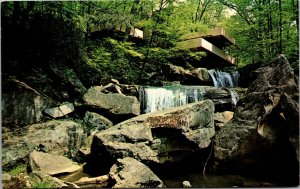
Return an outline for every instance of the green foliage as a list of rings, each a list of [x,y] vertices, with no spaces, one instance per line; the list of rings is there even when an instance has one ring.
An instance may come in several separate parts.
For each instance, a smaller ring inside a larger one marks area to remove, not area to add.
[[[297,2],[293,0],[285,0],[279,1],[267,0],[263,1],[229,0],[221,0],[222,3],[236,12],[234,16],[226,18],[221,24],[236,38],[236,44],[240,47],[238,48],[232,49],[234,55],[239,58],[239,66],[251,63],[264,62],[268,62],[281,53],[284,53],[289,60],[293,62],[297,59],[298,53],[298,36],[299,34],[297,20]]]
[[[18,165],[17,165],[13,168],[7,171],[4,172],[6,172],[13,176],[17,176],[21,173],[23,173],[27,171],[27,165],[25,164],[20,164]]]
[[[298,53],[298,17],[297,2],[293,0],[284,0],[278,1],[270,0],[258,1],[250,0],[188,0],[184,1],[174,0],[114,0],[110,1],[102,0],[100,1],[27,1],[5,2],[1,3],[3,58],[2,63],[4,72],[15,72],[19,70],[26,75],[24,70],[39,67],[47,68],[51,64],[63,64],[74,70],[86,86],[98,84],[101,78],[116,78],[125,83],[139,83],[154,72],[162,72],[164,64],[171,63],[190,68],[192,62],[198,62],[205,54],[201,52],[185,51],[176,51],[176,45],[184,35],[195,32],[205,33],[210,29],[217,27],[224,27],[228,33],[235,37],[237,46],[228,48],[229,53],[238,59],[239,66],[259,62],[267,62],[279,54],[280,44],[282,42],[282,50],[290,61],[297,67]],[[130,29],[136,27],[144,31],[144,41],[132,42],[128,35]],[[116,33],[115,28],[124,28],[123,34]],[[97,37],[93,37],[96,32],[102,33]],[[279,2],[281,6],[279,15]]]
[[[120,42],[111,38],[107,38],[102,41],[91,41],[89,47],[88,53],[87,64],[88,64],[96,69],[101,73],[103,78],[114,78],[122,80],[122,82],[127,82],[131,83],[136,81],[138,76],[138,72],[139,70],[135,67],[139,66],[135,63],[140,61],[145,57],[142,53],[133,48],[132,43],[124,42]]]
[[[57,186],[54,182],[49,179],[46,178],[42,180],[36,176],[32,174],[30,174],[29,179],[30,182],[32,186],[32,188],[56,188]]]

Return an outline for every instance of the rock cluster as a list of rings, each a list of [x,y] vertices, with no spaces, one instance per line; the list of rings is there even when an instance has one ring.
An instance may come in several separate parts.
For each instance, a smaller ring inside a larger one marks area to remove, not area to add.
[[[265,67],[256,70],[256,79],[249,87],[246,93],[241,89],[242,98],[238,101],[234,112],[216,112],[216,106],[232,102],[230,90],[208,86],[204,87],[205,92],[204,96],[205,100],[161,111],[140,115],[140,103],[137,98],[137,86],[121,85],[117,80],[111,80],[107,86],[94,86],[86,90],[71,70],[69,78],[60,77],[66,82],[75,87],[75,91],[80,94],[80,98],[71,103],[57,103],[20,81],[12,80],[13,86],[4,94],[3,105],[4,126],[2,137],[3,142],[2,151],[2,167],[6,170],[21,162],[28,163],[33,176],[40,181],[49,181],[57,188],[68,187],[76,188],[83,187],[104,187],[125,188],[164,187],[162,180],[154,173],[154,169],[184,161],[186,158],[210,149],[213,153],[213,159],[210,152],[205,164],[213,163],[215,171],[244,171],[248,173],[252,171],[258,171],[262,174],[286,178],[289,183],[297,183],[299,163],[299,91],[292,70],[284,56],[281,55]],[[209,82],[209,76],[206,69],[197,69],[190,71],[174,66],[170,66],[171,73],[181,77],[183,81],[194,81]],[[4,173],[3,182],[10,187],[18,186],[22,183],[18,178]],[[91,177],[86,177],[85,171],[91,168],[97,172]],[[183,181],[182,187],[193,187],[189,181]],[[62,72],[54,66],[52,70],[57,76]],[[25,187],[31,187],[33,183],[27,183]],[[86,164],[74,163],[75,160]],[[20,98],[14,100],[10,102],[11,98]],[[130,96],[122,94],[135,94]]]
[[[266,66],[257,70],[258,76],[256,80],[249,87],[246,96],[239,101],[234,114],[233,120],[226,124],[215,136],[215,142],[214,155],[216,159],[215,166],[220,170],[230,168],[231,171],[238,170],[256,171],[260,170],[262,174],[272,174],[281,179],[285,178],[292,182],[298,182],[296,177],[299,165],[299,105],[297,100],[299,92],[294,76],[293,71],[285,57],[281,54],[279,57]]]

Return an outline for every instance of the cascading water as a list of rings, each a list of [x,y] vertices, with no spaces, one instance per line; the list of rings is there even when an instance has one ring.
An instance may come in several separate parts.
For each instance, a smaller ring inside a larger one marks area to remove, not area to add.
[[[168,108],[175,107],[198,101],[203,99],[203,92],[204,92],[203,88],[194,86],[165,86],[163,87],[143,87],[143,89],[140,89],[140,100],[142,103],[142,108],[144,111],[144,113],[146,113],[163,110]]]
[[[231,73],[224,72],[219,70],[211,69],[213,70],[208,70],[209,73],[213,81],[215,87],[236,87],[238,85],[239,73],[240,72],[236,71]]]
[[[228,89],[230,90],[231,97],[231,101],[234,106],[236,106],[237,102],[239,99],[239,97],[236,91],[232,89]]]

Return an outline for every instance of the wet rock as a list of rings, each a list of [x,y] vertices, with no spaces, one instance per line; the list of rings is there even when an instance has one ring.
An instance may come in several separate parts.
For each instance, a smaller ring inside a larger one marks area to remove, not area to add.
[[[240,74],[239,82],[238,82],[240,87],[247,88],[252,84],[257,77],[257,73],[254,71],[257,70],[261,65],[261,63],[258,63],[254,64],[249,64],[243,67],[237,69]]]
[[[246,96],[239,101],[235,111],[233,120],[227,123],[215,136],[215,142],[214,155],[216,160],[215,164],[219,169],[226,169],[251,172],[255,171],[261,174],[268,174],[273,176],[282,182],[290,184],[298,182],[298,176],[299,162],[297,158],[295,147],[292,146],[292,136],[296,136],[299,131],[299,125],[295,125],[299,123],[298,104],[294,99],[298,89],[294,79],[292,70],[284,56],[280,55],[277,59],[272,62],[266,67],[259,69],[257,78],[254,82],[248,89]]]
[[[207,82],[207,83],[211,82],[211,78],[210,77],[207,69],[205,68],[197,68],[191,71],[192,76],[193,75],[199,79],[200,81]]]
[[[231,99],[231,96],[230,91],[224,88],[215,87],[205,86],[203,87],[205,92],[204,93],[204,98],[213,99],[215,100],[220,99]]]
[[[145,165],[133,158],[127,157],[123,159],[118,159],[116,163],[111,167],[109,175],[117,183],[112,187],[115,188],[159,188],[163,187],[163,184],[161,180]]]
[[[209,76],[208,71],[206,68],[198,68],[191,70],[184,69],[183,67],[177,66],[171,64],[167,64],[164,69],[164,73],[167,78],[168,79],[172,81],[179,81],[183,84],[189,84],[187,85],[195,84],[195,85],[200,83],[201,84],[212,84],[212,81]]]
[[[76,153],[78,149],[82,146],[83,142],[87,137],[84,131],[84,126],[79,123],[73,121],[67,120],[53,120],[47,122],[31,125],[19,129],[15,129],[5,133],[3,133],[2,152],[2,167],[9,167],[15,165],[16,162],[21,161],[26,161],[30,153],[35,150],[46,152],[53,154],[62,155],[66,154],[70,156]]]
[[[51,108],[47,108],[49,109],[44,110],[44,114],[45,113],[51,117],[54,118],[62,117],[73,112],[74,111],[74,107],[73,103],[65,103],[57,107]]]
[[[105,94],[101,92],[102,88],[102,87],[98,86],[94,86],[89,89],[87,93],[84,94],[83,99],[85,103],[85,105],[91,106],[95,108],[97,108],[101,110],[106,110],[115,115],[130,115],[135,116],[140,114],[140,104],[136,97],[131,96],[127,96],[119,94]]]
[[[113,126],[113,123],[109,120],[103,116],[99,114],[93,112],[89,112],[87,111],[85,115],[83,120],[86,126],[87,126],[89,131],[91,131],[98,130],[96,131],[104,130],[108,128]]]
[[[46,117],[42,115],[42,111],[47,108],[54,105],[56,103],[48,97],[40,93],[23,82],[19,81],[15,79],[11,79],[3,83],[1,104],[2,110],[2,126],[24,126],[30,124],[36,123],[42,121],[46,119]]]
[[[192,186],[189,181],[183,181],[182,183],[182,187],[185,188],[191,188]]]
[[[92,151],[106,152],[114,159],[128,157],[133,157],[143,162],[149,162],[164,163],[177,161],[190,154],[202,148],[208,147],[211,141],[211,137],[215,134],[213,117],[214,105],[211,100],[206,100],[186,105],[152,113],[144,114],[118,124],[106,130],[100,132],[95,135],[93,145]]]
[[[77,172],[81,170],[83,168],[76,163],[65,157],[61,155],[54,155],[46,153],[34,151],[30,153],[29,158],[29,163],[32,171],[40,171],[46,173],[50,175],[67,174]]]
[[[282,115],[288,128],[287,132],[288,132],[289,139],[291,143],[296,150],[298,161],[300,161],[299,146],[299,105],[298,96],[299,94],[294,95],[295,96],[297,100],[292,99],[291,96],[294,96],[292,95],[287,95],[285,92],[281,97],[280,101],[280,105],[282,112],[281,116]]]

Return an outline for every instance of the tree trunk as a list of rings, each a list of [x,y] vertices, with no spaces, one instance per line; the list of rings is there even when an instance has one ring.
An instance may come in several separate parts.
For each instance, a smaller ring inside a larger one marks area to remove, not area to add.
[[[155,35],[155,29],[156,31],[157,24],[159,21],[159,14],[162,9],[164,0],[161,0],[160,2],[160,6],[158,11],[158,15],[156,17],[154,25],[152,30],[151,33],[150,41],[149,42],[147,51],[144,59],[140,73],[140,80],[143,77],[145,66],[147,62],[151,46],[152,46],[153,40],[155,36],[154,33]],[[153,14],[153,10],[152,8],[152,12]]]
[[[131,14],[133,14],[137,12],[137,6],[140,2],[140,0],[135,0],[131,8],[130,13]],[[126,42],[130,34],[131,28],[130,26],[126,26],[125,34],[124,37],[123,41]]]

